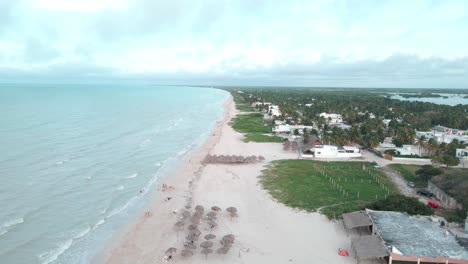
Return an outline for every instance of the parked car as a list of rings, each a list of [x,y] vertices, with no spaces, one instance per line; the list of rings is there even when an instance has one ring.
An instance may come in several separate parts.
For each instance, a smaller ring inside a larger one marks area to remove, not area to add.
[[[414,188],[415,186],[414,182],[408,182],[407,184],[410,188]]]
[[[384,166],[377,164],[373,166],[375,167],[373,168],[381,168]]]
[[[436,209],[439,207],[438,203],[432,200],[429,200],[427,204],[429,204],[427,205],[433,208]]]
[[[419,190],[418,189],[417,194],[429,197],[432,197],[433,195],[433,193],[428,190],[426,190],[422,189],[424,190]]]

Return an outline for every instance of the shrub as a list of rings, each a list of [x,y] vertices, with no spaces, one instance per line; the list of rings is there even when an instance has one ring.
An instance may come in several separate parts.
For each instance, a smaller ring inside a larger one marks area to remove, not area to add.
[[[434,213],[434,209],[422,203],[416,198],[412,197],[408,197],[398,194],[394,194],[389,196],[385,199],[377,201],[373,203],[368,206],[369,209],[385,211],[394,211],[405,212],[411,215],[431,215]]]
[[[431,165],[424,165],[414,173],[423,179],[424,181],[428,181],[429,180],[434,176],[442,174],[443,172],[442,170]]]

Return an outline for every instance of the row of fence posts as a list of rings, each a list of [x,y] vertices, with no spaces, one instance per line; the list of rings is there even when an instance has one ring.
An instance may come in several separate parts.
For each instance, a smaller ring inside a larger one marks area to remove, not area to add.
[[[350,193],[341,185],[337,182],[341,182],[341,177],[339,177],[337,181],[331,177],[329,177],[327,173],[323,169],[316,165],[314,165],[314,167],[317,171],[320,174],[332,184],[334,188],[338,191],[344,196],[349,197]],[[368,173],[373,179],[386,193],[384,197],[385,198],[386,198],[392,193],[388,188],[381,180],[377,175],[377,174],[370,169],[367,170]],[[361,198],[360,197],[360,192],[358,191],[356,195],[357,199]],[[344,182],[347,182],[347,178],[345,176],[344,178]],[[366,172],[364,164],[363,166],[363,170]],[[373,183],[371,179],[369,179],[369,183]],[[355,178],[352,178],[352,181],[355,182]],[[364,179],[361,179],[361,183],[363,183]],[[378,200],[378,195],[376,195],[376,200]]]

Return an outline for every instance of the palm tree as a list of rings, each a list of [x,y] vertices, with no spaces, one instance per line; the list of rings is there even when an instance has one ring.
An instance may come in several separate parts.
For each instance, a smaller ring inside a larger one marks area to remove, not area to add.
[[[415,144],[417,144],[419,148],[419,156],[421,156],[421,148],[425,148],[426,144],[425,139],[426,141],[426,137],[423,135],[417,140],[419,141]]]

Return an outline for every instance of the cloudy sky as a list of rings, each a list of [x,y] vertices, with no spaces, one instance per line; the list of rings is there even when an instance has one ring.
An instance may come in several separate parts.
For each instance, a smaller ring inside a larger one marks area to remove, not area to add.
[[[169,0],[0,0],[0,81],[23,80],[63,80],[67,81],[88,80],[112,80],[147,81],[156,83],[189,84],[272,85],[378,87],[419,87],[468,88],[468,1],[436,0],[412,1],[338,0],[303,1],[217,0]]]

